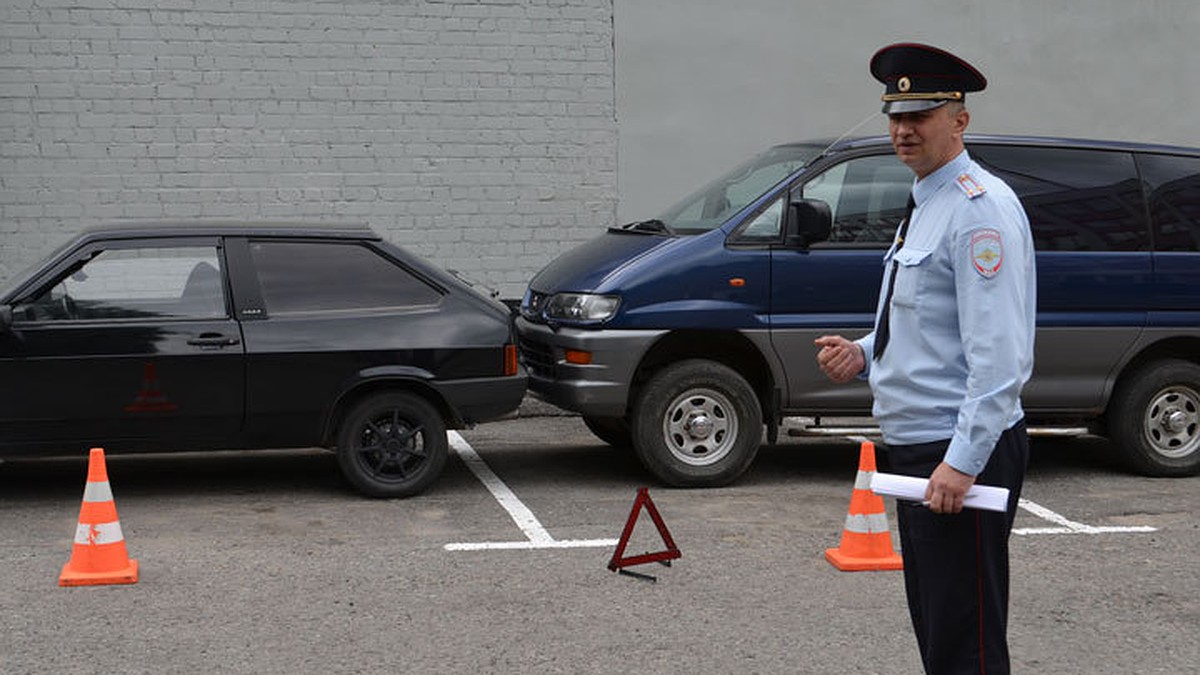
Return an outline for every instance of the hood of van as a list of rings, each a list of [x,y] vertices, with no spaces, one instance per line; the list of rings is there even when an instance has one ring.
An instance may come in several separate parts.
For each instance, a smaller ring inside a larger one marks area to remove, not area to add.
[[[648,252],[676,241],[677,237],[667,237],[644,233],[611,230],[562,254],[539,272],[530,283],[531,289],[544,293],[552,293],[564,291],[589,292],[600,290],[602,283],[616,271]]]

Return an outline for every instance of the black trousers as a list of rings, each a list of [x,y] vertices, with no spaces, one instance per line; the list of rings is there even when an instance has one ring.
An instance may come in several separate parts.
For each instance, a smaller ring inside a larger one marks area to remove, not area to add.
[[[930,675],[966,674],[1007,675],[1010,671],[1007,638],[1009,587],[1009,540],[1029,455],[1029,441],[1023,420],[1003,433],[976,484],[1008,487],[1010,492],[1007,513],[965,509],[957,514],[935,514],[918,502],[898,501],[897,510],[907,600],[925,671]],[[900,474],[927,478],[943,459],[948,441],[885,448],[889,470]]]

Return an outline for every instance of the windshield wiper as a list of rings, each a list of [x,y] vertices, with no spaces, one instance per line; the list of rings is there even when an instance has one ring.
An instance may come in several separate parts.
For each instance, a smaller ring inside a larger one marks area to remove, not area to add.
[[[675,232],[661,220],[657,219],[648,219],[650,220],[636,221],[623,225],[618,228],[608,228],[612,231],[643,232],[666,234],[671,235]]]

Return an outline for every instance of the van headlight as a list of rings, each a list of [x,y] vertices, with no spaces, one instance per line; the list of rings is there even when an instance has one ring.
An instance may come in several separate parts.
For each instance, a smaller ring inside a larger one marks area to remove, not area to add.
[[[544,305],[543,313],[546,319],[572,321],[603,321],[609,319],[615,314],[619,304],[619,296],[578,293],[558,293],[551,297]]]

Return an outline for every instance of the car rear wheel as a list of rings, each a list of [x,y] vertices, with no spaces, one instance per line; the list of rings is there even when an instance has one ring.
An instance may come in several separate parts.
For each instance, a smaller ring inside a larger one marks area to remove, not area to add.
[[[583,421],[585,425],[595,436],[609,445],[618,448],[627,448],[632,447],[632,433],[627,419],[623,417],[603,417],[583,416]]]
[[[754,391],[747,381],[733,369],[719,363],[702,360],[687,360],[667,367],[654,376],[643,389],[631,417],[634,448],[645,467],[666,484],[679,487],[714,487],[728,484],[738,478],[752,463],[762,439],[762,411]]]
[[[359,403],[346,416],[339,432],[337,457],[340,467],[347,480],[361,492],[372,497],[392,498],[412,496],[421,492],[435,481],[445,466],[447,455],[447,435],[445,423],[438,413],[427,401],[413,394],[396,392],[372,395]]]
[[[1110,405],[1107,420],[1112,440],[1122,456],[1134,470],[1149,476],[1182,476],[1200,473],[1200,366],[1187,361],[1168,360],[1151,364],[1134,373],[1117,388]]]

